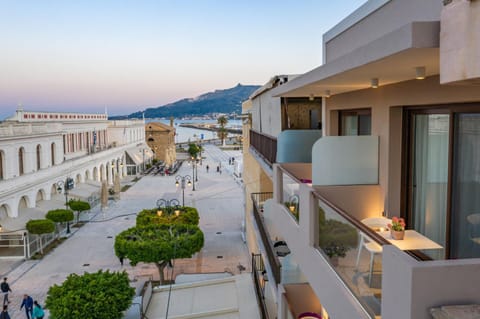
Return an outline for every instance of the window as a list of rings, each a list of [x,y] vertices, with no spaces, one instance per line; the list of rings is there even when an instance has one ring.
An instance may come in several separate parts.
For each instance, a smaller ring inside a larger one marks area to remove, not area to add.
[[[407,111],[407,146],[406,191],[407,218],[409,226],[446,248],[444,252],[423,252],[434,259],[449,258],[480,258],[480,202],[477,195],[480,190],[480,105],[457,105],[435,109],[416,110],[412,109]]]
[[[20,176],[24,174],[24,154],[25,152],[23,147],[22,146],[19,150],[18,155],[19,173]]]
[[[4,178],[4,152],[0,150],[0,180],[3,180]]]
[[[37,145],[36,150],[36,162],[37,170],[40,170],[41,168],[41,145]]]
[[[52,143],[51,146],[51,165],[54,166],[55,164],[55,143]]]
[[[350,136],[371,135],[371,109],[360,109],[356,110],[348,110],[339,112],[339,136]]]

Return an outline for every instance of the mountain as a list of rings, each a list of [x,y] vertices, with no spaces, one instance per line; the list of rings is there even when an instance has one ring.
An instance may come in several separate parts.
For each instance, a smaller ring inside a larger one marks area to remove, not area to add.
[[[213,113],[241,113],[241,103],[246,100],[256,90],[261,86],[253,85],[243,85],[239,84],[232,88],[221,90],[217,90],[199,96],[195,98],[185,98],[169,104],[153,108],[147,108],[144,112],[145,118],[170,117],[171,116],[178,118],[188,116],[198,116]],[[119,116],[111,117],[111,119],[142,118],[142,112],[138,111],[127,116]]]

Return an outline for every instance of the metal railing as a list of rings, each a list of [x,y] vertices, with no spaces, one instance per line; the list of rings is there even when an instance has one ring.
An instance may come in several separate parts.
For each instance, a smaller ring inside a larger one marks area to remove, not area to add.
[[[260,310],[262,319],[269,319],[268,313],[264,297],[265,281],[264,279],[265,269],[263,261],[261,254],[252,254],[252,273],[254,285],[256,291],[257,301],[259,305]]]
[[[266,226],[263,220],[263,202],[269,199],[273,198],[273,193],[252,193],[251,196],[253,203],[253,212],[255,221],[260,234],[260,235],[270,267],[272,271],[273,279],[277,285],[281,282],[281,264],[277,256],[274,251],[273,244],[268,233]]]
[[[277,140],[275,137],[250,129],[250,147],[252,148],[266,161],[269,166],[271,166],[276,162],[277,146]]]

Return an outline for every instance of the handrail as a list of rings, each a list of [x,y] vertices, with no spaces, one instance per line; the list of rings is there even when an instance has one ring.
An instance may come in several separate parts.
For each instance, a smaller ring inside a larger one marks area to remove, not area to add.
[[[260,254],[253,254],[252,252],[252,274],[255,288],[256,292],[257,300],[261,313],[261,318],[264,319],[269,319],[268,313],[265,301],[264,294],[260,285],[260,280],[259,276],[258,271],[265,268],[264,267],[263,262],[257,267],[257,259],[261,261],[262,261],[261,256]]]
[[[258,153],[265,161],[270,167],[276,162],[277,146],[277,139],[270,135],[250,129],[249,133],[250,141],[250,147]]]
[[[289,171],[281,165],[278,165],[278,167],[283,173],[283,174],[288,176],[293,180],[299,184],[300,184],[304,183],[296,177]]]
[[[260,199],[266,200],[272,198],[273,198],[273,193],[252,193],[251,196],[253,204],[254,219],[255,219],[265,250],[269,263],[271,269],[273,273],[273,278],[276,284],[279,284],[281,281],[281,264],[274,250],[272,241],[271,240],[266,227],[263,221],[263,217],[261,214],[261,210],[258,204]]]
[[[352,224],[358,229],[362,232],[366,234],[373,240],[382,246],[391,244],[387,240],[369,227],[351,216],[343,210],[337,206],[320,194],[315,190],[313,190],[313,194],[315,198],[323,202],[331,208],[338,214]]]

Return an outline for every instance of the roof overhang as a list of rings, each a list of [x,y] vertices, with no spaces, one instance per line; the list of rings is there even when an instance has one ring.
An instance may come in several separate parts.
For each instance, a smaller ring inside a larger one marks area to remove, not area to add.
[[[412,22],[335,60],[310,71],[272,90],[272,96],[285,97],[326,96],[364,89],[371,87],[371,78],[377,78],[380,85],[385,85],[415,79],[416,75],[415,67],[425,67],[426,77],[439,74],[439,46],[440,24],[437,20],[429,22]]]

